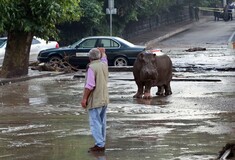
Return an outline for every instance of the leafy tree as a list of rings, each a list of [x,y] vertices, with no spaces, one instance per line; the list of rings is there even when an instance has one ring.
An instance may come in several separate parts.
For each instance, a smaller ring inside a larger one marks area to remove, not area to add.
[[[115,25],[113,25],[117,32],[121,34],[128,23],[132,21],[140,21],[138,20],[144,17],[145,19],[150,17],[159,15],[163,12],[168,10],[169,7],[175,4],[177,0],[150,0],[152,1],[146,0],[134,0],[136,1],[130,0],[116,0],[115,3],[115,7],[117,8],[118,12],[117,16],[114,16],[114,21]]]
[[[101,22],[105,15],[105,11],[104,13],[102,9],[103,3],[104,2],[99,2],[96,0],[88,0],[90,1],[85,0],[81,0],[80,7],[81,5],[83,16],[81,18],[81,22],[87,27],[91,35],[92,33],[93,35],[93,30],[94,28],[98,28],[101,23]]]
[[[28,75],[29,53],[33,36],[41,37],[48,40],[50,36],[56,38],[57,32],[55,25],[66,21],[79,20],[81,13],[79,5],[79,0],[1,0],[0,7],[1,14],[0,15],[0,32],[7,32],[8,37],[5,55],[1,72],[1,77],[7,78],[23,76]]]
[[[83,37],[94,35],[98,34],[103,32],[103,28],[105,21],[105,13],[103,10],[103,0],[102,1],[94,0],[88,0],[90,1],[84,0],[80,0],[80,1],[79,5],[81,9],[81,13],[82,13],[79,21],[69,22],[63,23],[57,26],[57,27],[60,31],[59,36],[64,38],[60,40],[60,44],[64,45],[68,45],[74,42]]]
[[[144,1],[142,5],[142,12],[140,16],[146,16],[144,17],[148,16],[149,17],[161,14],[163,12],[168,11],[168,9],[172,6],[176,4],[176,0],[155,0],[151,1]]]
[[[220,0],[192,0],[194,1],[190,0],[184,0],[184,3],[187,4],[194,6],[198,6],[209,7],[215,7],[217,5],[222,5],[222,1]]]
[[[81,0],[80,5],[82,12],[81,18],[79,22],[65,23],[57,28],[61,29],[60,36],[63,38],[60,44],[66,45],[70,44],[79,39],[86,36],[97,35],[109,35],[109,23],[110,19],[109,14],[105,14],[106,8],[108,8],[108,0]],[[145,0],[114,0],[114,6],[117,10],[117,14],[113,15],[113,35],[121,36],[127,24],[134,21],[138,21],[142,18],[148,18],[152,16],[156,16],[168,11],[170,7],[176,5],[179,0],[151,0],[153,1]],[[179,9],[178,5],[176,8]]]

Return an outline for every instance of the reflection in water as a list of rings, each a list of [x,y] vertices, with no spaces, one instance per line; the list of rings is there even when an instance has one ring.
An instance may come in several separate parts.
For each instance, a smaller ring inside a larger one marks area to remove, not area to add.
[[[139,98],[134,99],[134,101],[138,104],[153,105],[165,105],[169,103],[166,99],[166,97],[158,96],[157,97],[153,97],[149,99]]]
[[[105,152],[91,152],[91,155],[95,157],[96,159],[97,160],[106,160],[107,158]]]
[[[0,96],[0,102],[1,106],[10,107],[29,106],[33,106],[39,104],[46,104],[47,102],[47,93],[46,93],[43,85],[39,83],[40,84],[32,84],[28,81],[18,84],[13,84],[4,86],[0,88],[1,95]]]
[[[18,85],[13,89],[9,86],[5,87],[1,87],[0,93],[1,92],[0,102],[1,106],[7,106],[11,107],[20,106],[24,106],[22,105],[28,106],[29,102],[28,95],[29,90],[28,85]]]
[[[30,105],[33,105],[31,106],[35,105],[46,104],[48,102],[48,98],[47,98],[48,96],[43,85],[37,84],[39,85],[30,85],[29,88],[29,96],[30,94],[29,101]]]
[[[151,105],[152,99],[149,99],[137,98],[136,101],[138,104],[142,104]]]

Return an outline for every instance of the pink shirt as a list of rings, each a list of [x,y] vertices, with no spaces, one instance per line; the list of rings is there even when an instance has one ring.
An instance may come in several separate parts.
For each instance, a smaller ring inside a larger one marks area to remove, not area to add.
[[[87,71],[87,79],[85,87],[86,88],[90,90],[93,90],[96,84],[95,83],[95,75],[93,70],[89,67]],[[101,58],[101,62],[106,63],[108,66],[108,62],[106,57],[102,57],[104,58]]]

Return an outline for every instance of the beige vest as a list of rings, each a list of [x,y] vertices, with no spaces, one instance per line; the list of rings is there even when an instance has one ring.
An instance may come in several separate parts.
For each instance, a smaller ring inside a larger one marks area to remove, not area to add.
[[[109,102],[108,87],[108,68],[107,64],[104,63],[99,60],[95,60],[90,63],[89,66],[93,71],[95,76],[95,81],[96,85],[94,89],[90,94],[89,99],[88,97],[88,102],[87,109],[98,108],[98,107],[107,106]]]

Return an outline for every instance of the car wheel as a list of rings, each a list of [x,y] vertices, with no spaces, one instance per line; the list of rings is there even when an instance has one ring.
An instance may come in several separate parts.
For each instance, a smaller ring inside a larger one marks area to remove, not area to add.
[[[124,57],[117,57],[114,61],[114,66],[127,66],[128,64],[128,62],[126,58]]]
[[[52,58],[51,56],[49,62],[52,63],[58,63],[62,62],[62,59],[60,57],[56,56],[52,56]]]
[[[63,58],[61,58],[57,56],[52,56],[49,61],[50,66],[56,68],[65,68],[66,67],[62,59]]]

